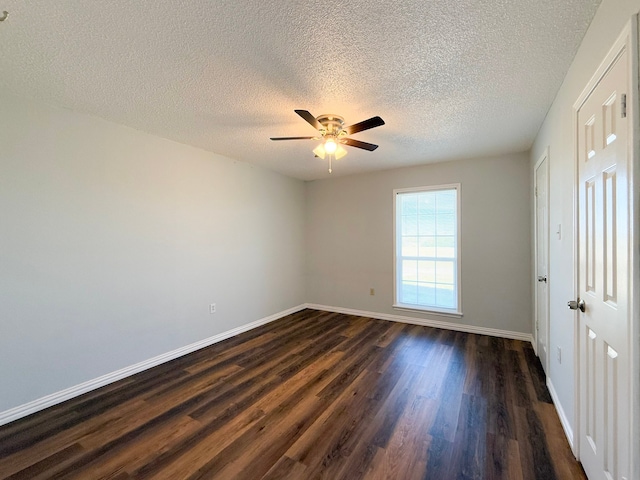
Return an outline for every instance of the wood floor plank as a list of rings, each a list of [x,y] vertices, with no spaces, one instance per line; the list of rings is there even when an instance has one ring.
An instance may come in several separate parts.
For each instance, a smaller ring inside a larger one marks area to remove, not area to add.
[[[0,428],[0,479],[124,480],[129,479],[334,479],[449,479],[524,480],[585,479],[583,470],[573,457],[547,389],[545,375],[529,343],[322,311],[304,310],[135,375]]]
[[[188,479],[193,480],[215,476],[222,478],[244,478],[251,479],[265,474],[275,462],[324,411],[328,403],[326,399],[318,398],[317,391],[317,385],[322,383],[326,379],[325,370],[297,390],[285,401],[270,411],[246,432],[198,470]]]
[[[518,443],[523,476],[525,480],[533,479],[537,480],[542,479],[554,480],[558,478],[553,464],[551,460],[551,454],[546,443],[542,429],[542,425],[533,408],[529,409],[518,407],[516,409],[516,418],[518,434]],[[525,435],[529,441],[525,441]]]
[[[428,429],[434,420],[437,409],[437,401],[417,395],[414,395],[394,431],[386,448],[379,448],[367,473],[366,478],[379,479],[395,478],[404,479],[422,478],[426,467],[427,452],[431,438],[428,434]]]
[[[440,436],[432,437],[426,454],[428,455],[424,477],[425,480],[437,480],[451,477],[453,471],[451,458],[453,450],[453,443]]]
[[[7,478],[11,480],[35,480],[39,478],[47,478],[52,471],[83,454],[85,451],[80,444],[75,443],[47,457],[42,460],[31,465],[27,468],[21,470]]]
[[[206,426],[183,437],[173,444],[167,446],[161,451],[149,458],[145,464],[133,465],[128,466],[133,478],[156,479],[170,479],[175,480],[188,478],[192,474],[202,465],[218,455],[230,444],[242,435],[264,416],[265,412],[259,409],[252,409],[234,417],[220,426],[212,429]]]
[[[381,374],[375,371],[363,370],[338,397],[318,395],[329,404],[319,417],[301,437],[285,454],[291,458],[307,466],[307,471],[311,476],[321,475],[329,460],[342,455],[342,448],[344,444],[353,433],[354,428],[359,427],[370,412],[369,408],[382,400],[391,390],[397,378],[389,375],[381,379]],[[376,378],[376,391],[369,391],[370,380]],[[336,427],[328,430],[326,425],[333,425]]]
[[[487,402],[484,398],[477,396],[462,395],[461,408],[452,455],[452,470],[458,472],[457,478],[467,480],[478,480],[484,478],[486,459],[487,409]]]
[[[140,398],[134,398],[122,402],[117,409],[109,409],[80,423],[50,434],[32,446],[16,450],[16,452],[0,460],[0,479],[9,474],[17,472],[45,459],[54,452],[65,448],[96,432],[100,432],[103,428],[119,418],[136,415],[144,406],[144,401]],[[22,438],[18,437],[15,442],[22,445]]]
[[[282,456],[278,461],[260,480],[294,480],[306,478],[306,467],[286,456]]]
[[[449,442],[453,442],[457,428],[458,421],[462,399],[464,383],[466,372],[464,363],[454,358],[449,364],[445,378],[445,382],[436,418],[430,430],[431,436],[445,439]]]
[[[522,466],[520,459],[519,443],[514,440],[510,440],[508,446],[507,455],[508,473],[506,477],[509,480],[523,480],[523,473]],[[586,480],[586,476],[582,475],[573,477],[571,478]],[[574,464],[579,464],[572,457],[571,462]],[[504,456],[504,449],[503,454]]]
[[[279,388],[274,389],[254,404],[251,408],[236,413],[235,404],[231,405],[190,437],[186,438],[172,449],[159,456],[135,472],[136,476],[145,478],[153,474],[163,479],[163,470],[171,474],[168,478],[178,478],[182,464],[186,463],[199,466],[219,454],[258,422],[274,404],[280,406],[291,401],[292,392],[299,392],[304,390],[313,389],[314,394],[334,378],[327,369],[342,357],[342,352],[334,352],[290,379],[290,385],[284,384]],[[284,388],[286,395],[281,392]]]
[[[527,367],[529,370],[529,374],[528,378],[530,378],[535,390],[538,401],[551,404],[552,400],[549,391],[546,386],[544,373],[540,361],[534,352],[532,347],[529,345],[523,349]]]
[[[440,397],[446,378],[449,364],[452,352],[452,347],[444,345],[436,344],[430,353],[430,357],[428,361],[428,368],[423,368],[415,387],[415,394],[430,399],[437,399]]]
[[[91,466],[89,474],[86,469],[79,469],[69,475],[68,479],[83,479],[90,475],[93,478],[109,478],[114,472],[119,474],[124,472],[128,474],[149,461],[156,455],[173,447],[178,441],[195,432],[201,427],[200,423],[187,416],[181,416],[173,420],[162,429],[156,432],[149,432],[141,436],[133,445],[120,451],[114,450],[104,455]]]
[[[413,397],[412,390],[420,370],[417,366],[410,364],[397,363],[398,373],[392,373],[391,378],[398,377],[387,397],[380,396],[381,403],[376,406],[371,406],[365,421],[366,427],[361,435],[351,434],[349,438],[342,442],[342,449],[346,457],[343,462],[336,462],[325,469],[328,478],[365,478],[371,464],[379,449],[387,449],[391,438],[396,429],[397,425],[407,409],[410,401]]]
[[[569,445],[565,440],[564,433],[556,410],[552,403],[541,402],[535,406],[538,416],[543,427],[545,438],[550,450],[554,453],[551,457],[554,466],[559,478],[566,479],[579,478],[585,475],[581,466],[576,462],[572,461],[574,458]]]

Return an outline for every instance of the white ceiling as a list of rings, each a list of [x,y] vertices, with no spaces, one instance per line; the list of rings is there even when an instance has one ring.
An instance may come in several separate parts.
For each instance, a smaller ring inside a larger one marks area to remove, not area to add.
[[[0,0],[0,11],[9,10],[9,18],[0,25],[0,88],[4,91],[84,112],[305,180],[327,177],[326,163],[311,154],[315,141],[270,142],[269,136],[314,136],[314,129],[294,113],[293,109],[307,109],[316,116],[325,113],[341,114],[349,125],[379,114],[387,125],[352,136],[356,139],[381,145],[374,153],[348,147],[349,155],[334,164],[334,176],[387,168],[528,150],[560,85],[600,0],[336,0],[291,2],[280,0],[119,0],[106,2],[87,0]]]

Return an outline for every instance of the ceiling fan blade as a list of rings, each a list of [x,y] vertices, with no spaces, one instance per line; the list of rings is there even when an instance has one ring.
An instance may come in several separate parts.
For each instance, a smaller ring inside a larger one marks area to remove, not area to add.
[[[286,140],[306,140],[317,139],[317,137],[313,137],[310,136],[306,137],[273,137],[269,139],[275,141]]]
[[[294,111],[312,126],[317,130],[320,130],[324,128],[309,111],[303,110],[294,110]]]
[[[345,138],[339,141],[342,143],[346,145],[363,149],[370,151],[373,151],[378,148],[378,145],[351,139],[349,138]]]
[[[366,130],[380,126],[385,124],[384,120],[380,116],[376,116],[369,119],[355,124],[344,128],[343,130],[347,132],[348,135],[350,135]]]

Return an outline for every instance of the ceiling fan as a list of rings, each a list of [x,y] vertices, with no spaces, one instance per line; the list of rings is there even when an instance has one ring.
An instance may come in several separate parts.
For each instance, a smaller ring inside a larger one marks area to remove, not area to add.
[[[318,130],[321,136],[289,137],[273,137],[270,139],[275,141],[286,140],[322,140],[322,143],[313,150],[314,155],[323,159],[328,155],[329,163],[329,173],[333,172],[331,164],[332,158],[339,159],[345,156],[347,152],[341,145],[351,146],[369,151],[377,150],[377,145],[348,138],[346,136],[386,124],[381,117],[376,116],[358,123],[345,127],[343,117],[337,115],[329,114],[321,115],[315,118],[309,111],[303,110],[295,110],[295,112],[317,130]]]

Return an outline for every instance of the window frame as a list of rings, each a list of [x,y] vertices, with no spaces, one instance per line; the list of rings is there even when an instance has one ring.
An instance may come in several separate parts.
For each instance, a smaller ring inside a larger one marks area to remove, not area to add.
[[[461,261],[461,201],[462,199],[460,183],[393,189],[393,289],[394,295],[392,308],[399,310],[434,314],[442,316],[455,317],[459,318],[463,316],[462,308]],[[398,297],[399,290],[398,285],[399,280],[398,278],[399,268],[398,263],[401,252],[398,251],[400,236],[397,201],[399,194],[425,192],[442,191],[445,190],[456,190],[456,247],[455,245],[456,262],[455,272],[456,276],[455,281],[457,297],[456,300],[456,307],[451,309],[434,306],[423,306],[415,304],[408,304],[400,303]]]

